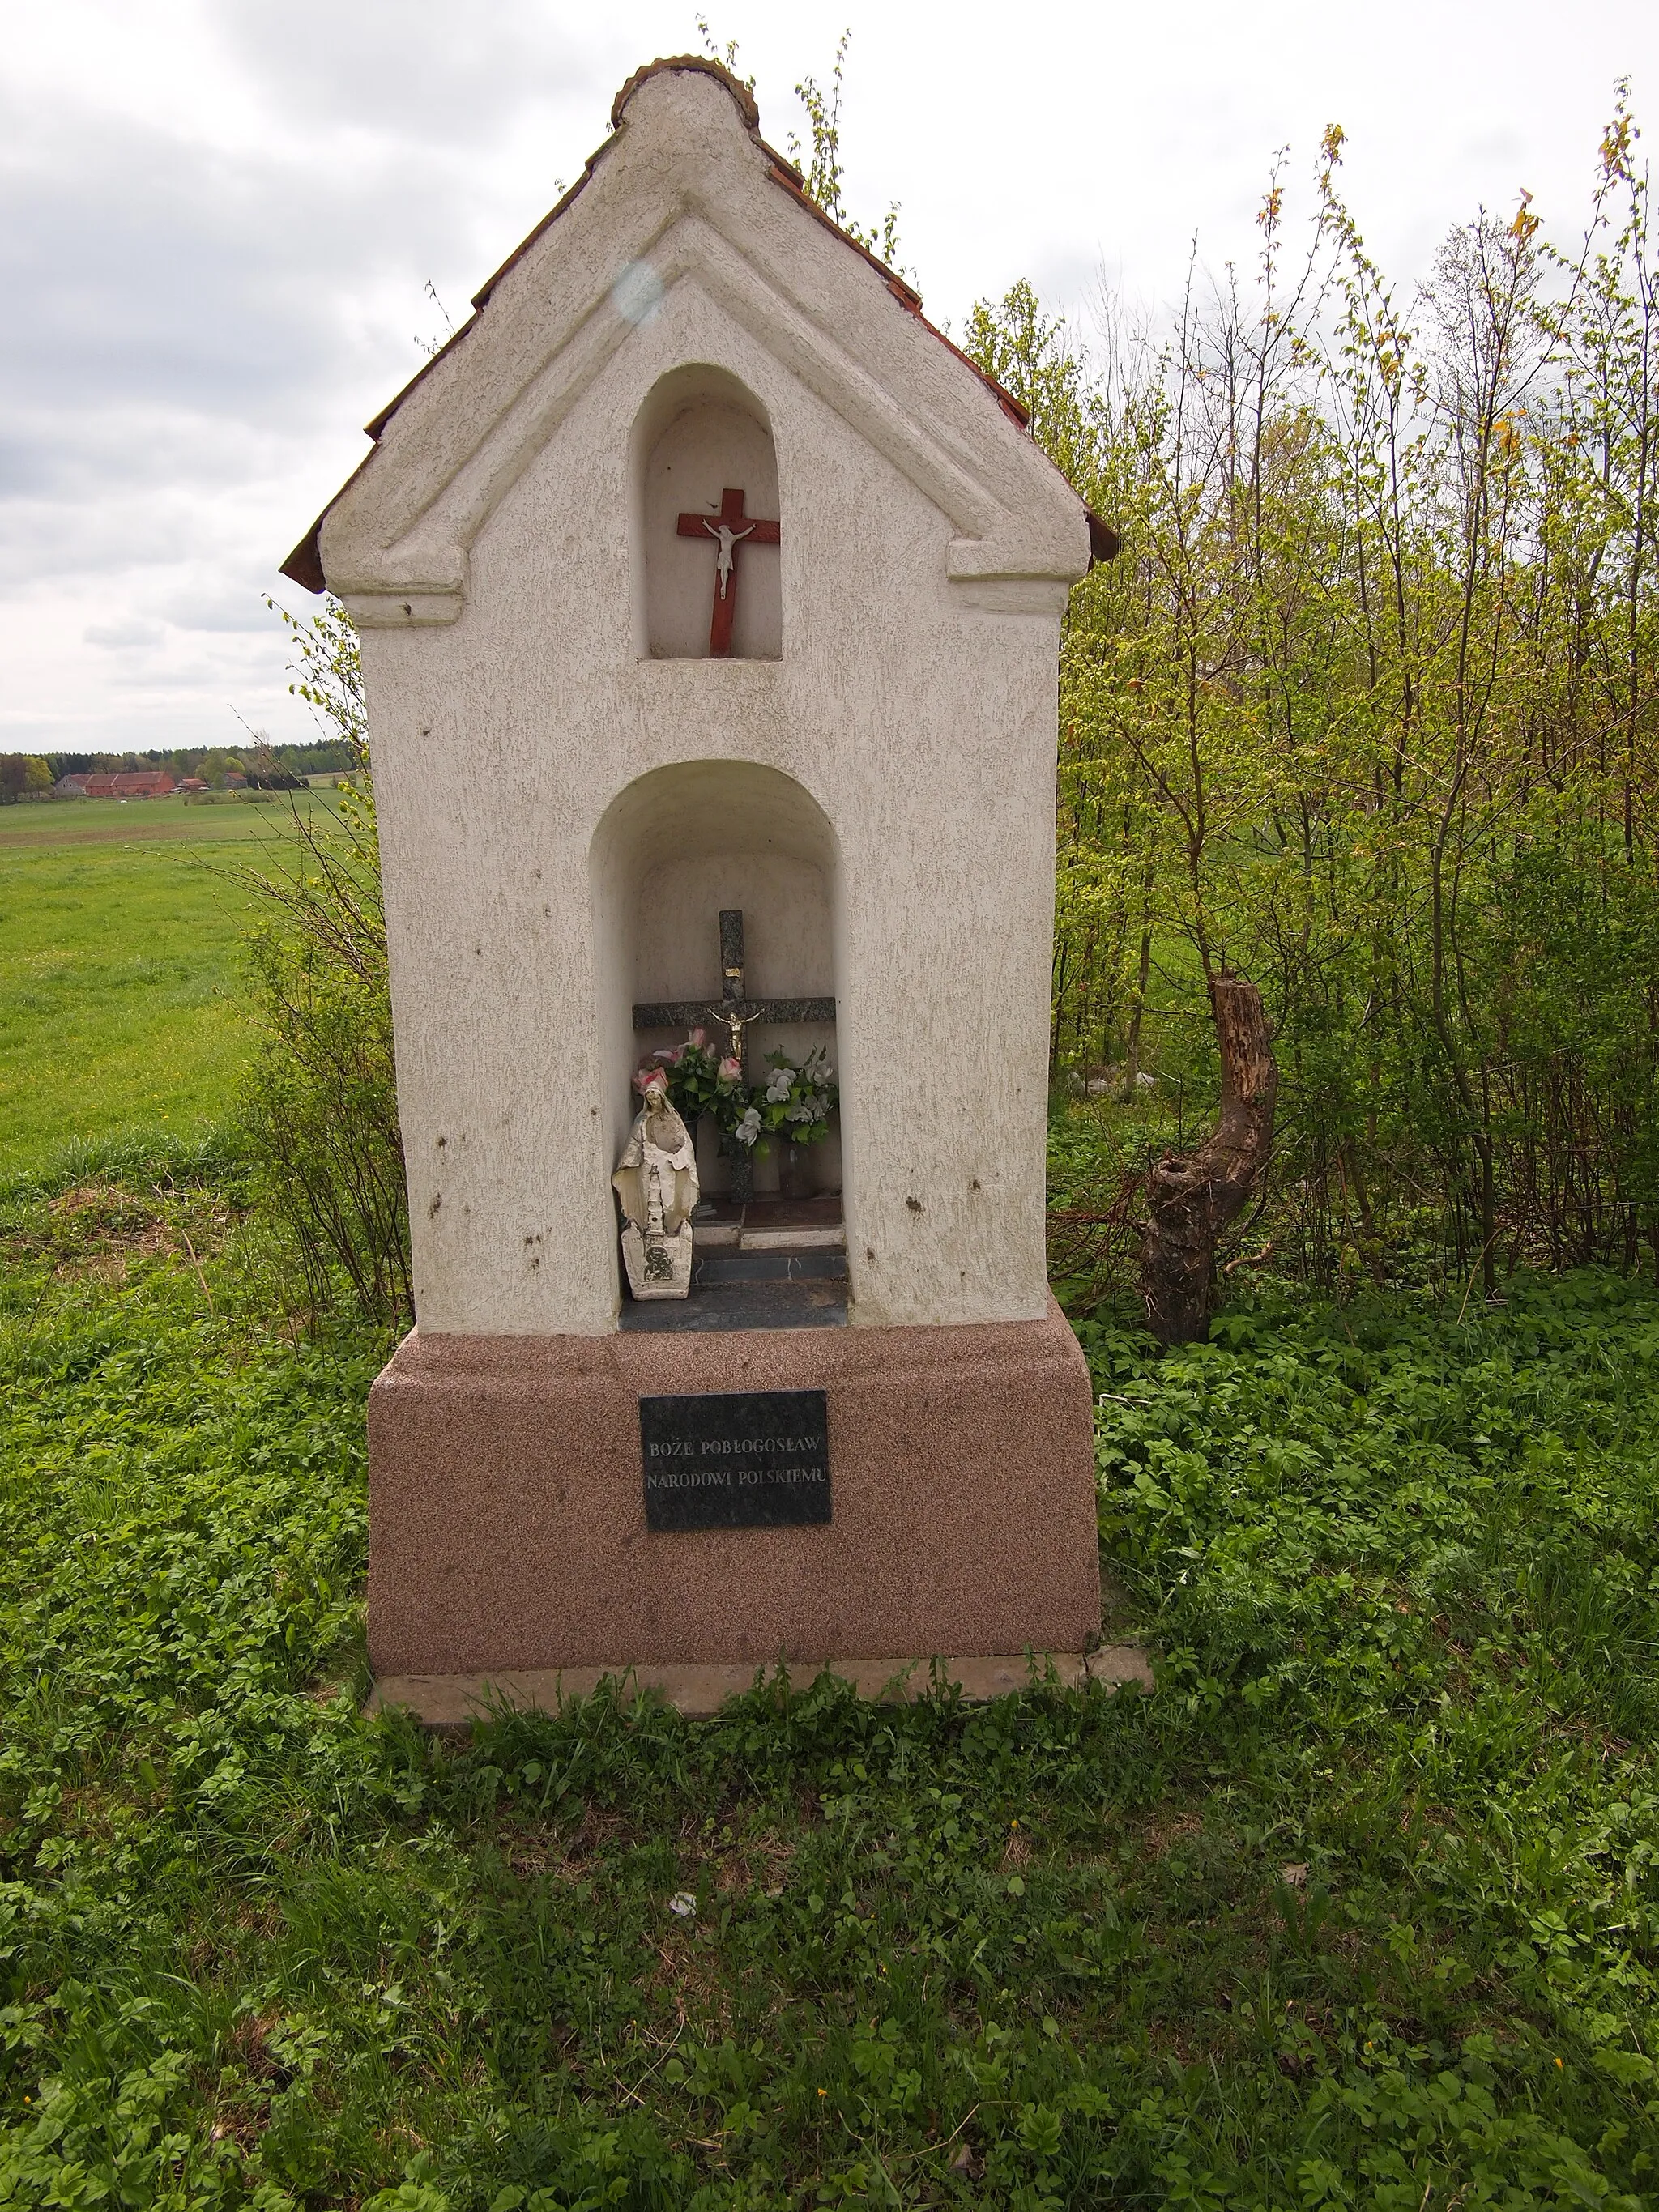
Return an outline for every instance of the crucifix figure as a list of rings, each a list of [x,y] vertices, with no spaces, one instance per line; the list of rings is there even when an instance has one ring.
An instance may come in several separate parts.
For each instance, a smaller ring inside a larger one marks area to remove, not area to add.
[[[738,570],[738,555],[743,541],[775,545],[781,544],[779,522],[745,517],[744,491],[740,489],[724,489],[718,516],[682,512],[678,518],[678,534],[683,538],[708,538],[718,546],[708,651],[710,658],[729,658],[736,607]]]
[[[741,909],[720,912],[720,996],[715,1000],[635,1003],[632,1010],[633,1027],[637,1030],[713,1025],[726,1029],[731,1042],[732,1055],[738,1060],[745,1085],[749,1080],[747,1030],[757,1024],[832,1023],[836,1018],[835,998],[750,999],[745,994],[744,919]],[[746,1153],[733,1159],[732,1198],[741,1202],[752,1196],[752,1163]]]
[[[742,1014],[723,1006],[711,1010],[712,1018],[727,1029],[730,1040],[731,1055],[738,1060],[744,1071],[744,1079],[746,1083],[748,1075],[746,1048],[744,1041],[744,1033],[756,1018],[751,1014]]]

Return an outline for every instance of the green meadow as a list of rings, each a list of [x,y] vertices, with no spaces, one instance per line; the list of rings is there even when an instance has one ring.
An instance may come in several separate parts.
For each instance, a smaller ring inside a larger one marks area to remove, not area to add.
[[[94,1146],[142,1134],[191,1139],[224,1121],[249,1048],[239,969],[239,945],[260,903],[239,872],[281,866],[292,837],[292,814],[286,801],[188,805],[178,799],[21,805],[0,810],[0,1187],[78,1142]],[[331,794],[298,794],[307,815],[328,809]]]

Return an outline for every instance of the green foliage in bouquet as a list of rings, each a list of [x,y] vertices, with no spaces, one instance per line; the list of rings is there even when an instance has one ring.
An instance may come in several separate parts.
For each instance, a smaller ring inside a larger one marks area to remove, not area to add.
[[[745,1087],[735,1057],[721,1055],[702,1029],[693,1029],[682,1047],[659,1048],[652,1058],[666,1077],[670,1102],[693,1131],[702,1114],[712,1115],[727,1151],[740,1146],[764,1158],[772,1134],[801,1145],[818,1142],[827,1134],[829,1117],[837,1104],[838,1089],[826,1051],[817,1047],[798,1067],[779,1051],[767,1055],[769,1073],[763,1084]]]
[[[764,1085],[753,1088],[735,1134],[763,1158],[770,1135],[776,1134],[793,1143],[809,1145],[820,1141],[827,1135],[829,1118],[838,1101],[838,1089],[826,1050],[819,1045],[799,1067],[780,1051],[766,1055],[771,1073]]]
[[[712,1115],[723,1134],[732,1134],[743,1114],[744,1098],[739,1065],[734,1057],[723,1057],[702,1029],[692,1029],[683,1046],[659,1048],[641,1075],[654,1063],[666,1076],[670,1102],[693,1132],[702,1114]]]

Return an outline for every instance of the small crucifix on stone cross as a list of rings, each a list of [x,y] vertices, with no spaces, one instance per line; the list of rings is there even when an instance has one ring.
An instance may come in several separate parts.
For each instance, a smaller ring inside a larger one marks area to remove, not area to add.
[[[678,516],[678,534],[683,538],[706,538],[714,542],[718,548],[708,650],[710,658],[729,658],[736,607],[739,550],[744,543],[775,545],[781,543],[779,521],[746,518],[743,489],[724,489],[718,516],[684,512]]]
[[[631,1014],[635,1030],[696,1026],[720,1026],[727,1031],[732,1054],[743,1064],[744,1081],[748,1079],[746,1031],[754,1025],[835,1021],[836,1004],[834,998],[750,999],[745,995],[744,918],[741,910],[722,910],[719,918],[720,952],[720,996],[719,1000],[635,1004]]]

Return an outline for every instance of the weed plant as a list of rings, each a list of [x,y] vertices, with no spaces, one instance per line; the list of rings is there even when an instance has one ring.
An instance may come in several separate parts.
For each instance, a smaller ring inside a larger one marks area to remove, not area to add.
[[[33,2208],[366,2205],[379,2212],[897,2204],[1012,2207],[1644,2206],[1659,2201],[1655,1915],[1659,1912],[1659,1298],[1600,1273],[1521,1285],[1498,1313],[1376,1293],[1338,1313],[1285,1292],[1232,1311],[1210,1343],[1166,1354],[1106,1319],[1082,1324],[1098,1389],[1104,1558],[1158,1665],[1155,1696],[1033,1688],[981,1709],[940,1692],[906,1708],[862,1704],[834,1682],[763,1685],[705,1724],[613,1691],[552,1717],[497,1717],[458,1744],[362,1712],[363,1396],[386,1341],[362,1328],[289,1339],[264,1318],[234,1198],[214,1172],[141,1176],[133,1164],[12,1202],[0,1296],[0,2205]]]

